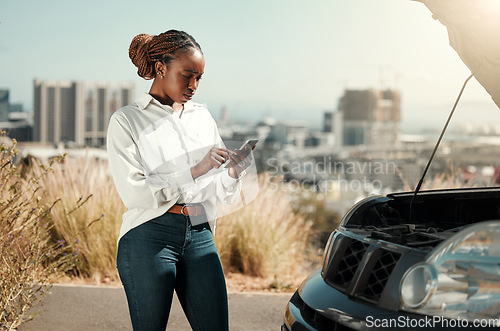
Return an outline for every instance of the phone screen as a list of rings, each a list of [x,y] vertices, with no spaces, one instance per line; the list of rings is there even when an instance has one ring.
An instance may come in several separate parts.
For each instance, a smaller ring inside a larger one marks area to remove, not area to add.
[[[254,149],[258,141],[258,139],[248,139],[239,149],[240,151],[244,151],[247,146],[251,149],[250,150],[247,155]],[[232,161],[228,161],[224,166],[225,168],[228,167],[233,166],[234,163]]]
[[[247,140],[240,148],[240,150],[244,150],[246,146],[250,147],[250,148],[252,151],[255,147],[258,141],[257,139],[249,139],[251,140]]]

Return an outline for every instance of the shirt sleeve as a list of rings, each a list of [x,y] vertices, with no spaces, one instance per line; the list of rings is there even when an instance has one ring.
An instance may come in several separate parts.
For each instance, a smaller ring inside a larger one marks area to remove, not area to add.
[[[189,167],[183,169],[170,174],[163,180],[169,183],[168,187],[159,186],[148,183],[148,179],[141,164],[141,157],[136,142],[134,141],[132,131],[127,120],[119,114],[115,113],[110,120],[107,137],[107,148],[110,168],[113,179],[118,192],[126,207],[130,209],[135,208],[144,209],[148,208],[155,209],[172,200],[176,200],[188,186],[194,184]]]
[[[234,202],[239,196],[241,188],[240,178],[237,179],[230,176],[228,168],[224,170],[216,179],[216,194],[219,202],[226,204],[230,204]],[[214,120],[212,118],[214,129],[214,133],[216,137],[217,143],[219,148],[226,148],[219,133],[218,128]]]

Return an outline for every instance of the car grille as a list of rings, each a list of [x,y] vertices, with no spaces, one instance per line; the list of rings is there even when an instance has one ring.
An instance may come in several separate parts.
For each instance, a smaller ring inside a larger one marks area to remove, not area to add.
[[[400,258],[401,254],[392,251],[373,243],[368,243],[352,238],[341,235],[337,235],[333,244],[327,269],[323,271],[323,277],[328,284],[347,294],[359,297],[374,302],[378,302],[393,271]]]
[[[360,264],[360,263],[364,256],[369,245],[363,243],[359,241],[352,241],[345,251],[340,261],[337,269],[334,275],[333,279],[333,283],[340,287],[344,288],[348,287],[354,276],[356,271]]]

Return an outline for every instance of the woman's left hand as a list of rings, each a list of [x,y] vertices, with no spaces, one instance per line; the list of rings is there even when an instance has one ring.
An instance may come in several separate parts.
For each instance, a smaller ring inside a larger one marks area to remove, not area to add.
[[[229,175],[234,178],[239,178],[242,172],[251,165],[251,161],[252,159],[251,154],[251,150],[248,146],[243,150],[234,150],[233,152],[229,153],[230,163],[228,166]]]

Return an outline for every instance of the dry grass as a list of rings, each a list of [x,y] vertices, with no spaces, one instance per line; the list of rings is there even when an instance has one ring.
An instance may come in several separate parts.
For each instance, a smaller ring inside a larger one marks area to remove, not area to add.
[[[27,180],[21,176],[21,171],[14,164],[16,153],[14,140],[13,145],[7,146],[3,141],[0,145],[0,220],[0,329],[13,330],[25,320],[32,317],[28,315],[28,310],[40,300],[58,277],[74,267],[74,263],[77,259],[77,255],[73,253],[73,247],[64,241],[57,241],[51,238],[52,209],[58,200],[42,201],[41,197],[44,192],[39,182],[50,175],[50,167],[41,167],[38,172],[40,176],[34,176]]]
[[[291,278],[304,273],[306,244],[311,230],[311,222],[306,221],[305,216],[295,213],[286,191],[276,189],[277,185],[273,185],[272,178],[269,174],[259,175],[259,193],[255,200],[240,210],[219,219],[215,239],[225,270],[260,277],[273,279],[272,286],[282,287],[289,283]]]
[[[215,239],[223,264],[227,274],[239,273],[255,278],[255,283],[262,283],[263,278],[268,287],[283,288],[295,285],[295,279],[302,277],[308,272],[317,259],[318,251],[311,243],[318,241],[319,235],[331,232],[338,222],[339,215],[323,209],[324,201],[316,194],[305,195],[294,189],[288,190],[287,186],[277,184],[281,179],[262,173],[258,178],[260,191],[255,200],[243,208],[219,219]],[[55,221],[52,231],[56,238],[70,242],[79,241],[80,257],[75,274],[94,284],[115,283],[119,281],[116,269],[116,242],[125,209],[117,193],[109,173],[107,161],[82,158],[80,159],[67,159],[61,164],[53,164],[52,176],[40,176],[43,169],[36,162],[32,168],[32,176],[41,177],[40,186],[45,187],[44,203],[61,199],[52,210],[52,215]],[[424,189],[432,188],[473,186],[472,180],[464,184],[462,177],[454,170],[448,173],[435,176],[424,184]],[[74,201],[78,201],[79,208],[75,210]]]
[[[296,284],[297,275],[304,276],[303,267],[307,266],[306,247],[311,230],[311,225],[302,214],[295,212],[287,192],[276,188],[270,175],[261,175],[259,179],[260,193],[252,203],[236,212],[219,219],[215,238],[221,258],[226,270],[265,279],[269,287],[282,288]],[[80,258],[75,274],[95,284],[108,283],[116,283],[118,276],[116,270],[116,242],[125,209],[117,193],[112,180],[109,175],[107,161],[83,158],[81,159],[66,159],[64,163],[53,165],[53,176],[45,178],[41,184],[48,191],[43,198],[49,201],[57,197],[63,197],[54,207],[52,213],[55,220],[54,236],[69,242],[79,241]],[[38,168],[35,160],[32,175],[39,176]],[[77,200],[80,206],[74,211],[71,202]]]
[[[88,158],[67,159],[64,163],[53,165],[53,176],[46,177],[41,184],[47,191],[45,199],[51,200],[57,197],[62,197],[60,202],[54,207],[53,216],[55,220],[54,235],[61,239],[72,242],[79,241],[80,254],[82,258],[77,266],[77,274],[88,279],[97,284],[110,281],[114,281],[118,279],[116,268],[117,239],[122,220],[122,214],[126,210],[117,193],[111,178],[108,174],[108,166],[106,161]],[[81,207],[75,210],[70,202],[77,200]],[[38,176],[36,165],[33,169],[33,175]]]

